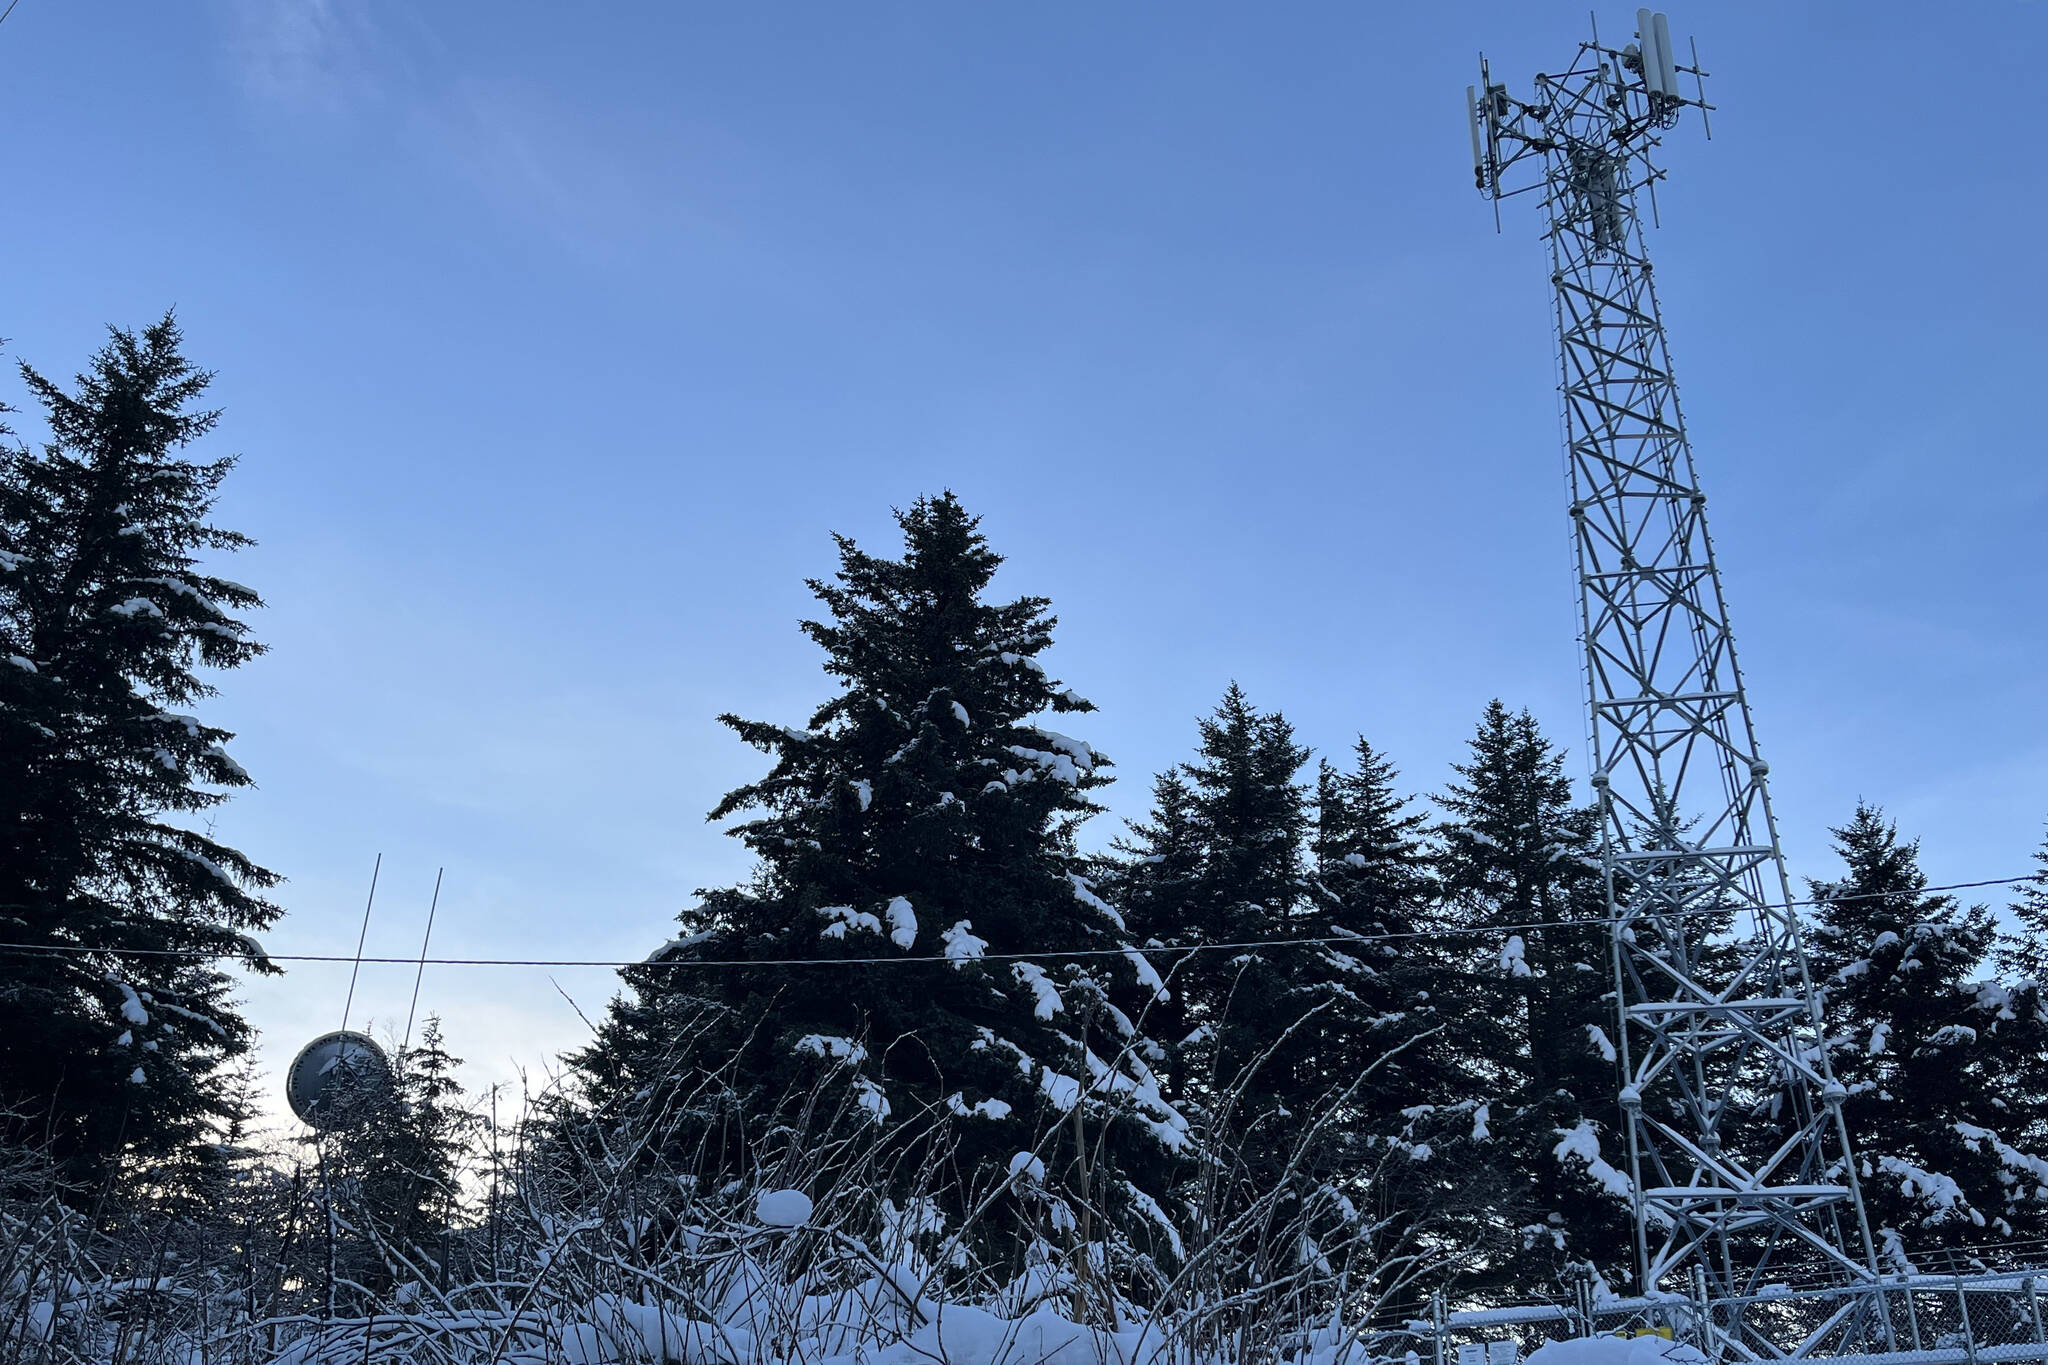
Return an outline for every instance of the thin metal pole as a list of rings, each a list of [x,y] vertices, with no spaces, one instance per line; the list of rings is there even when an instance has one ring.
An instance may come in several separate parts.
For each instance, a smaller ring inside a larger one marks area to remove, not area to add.
[[[325,1223],[325,1276],[322,1321],[332,1321],[336,1310],[336,1245],[332,1190],[328,1177],[326,1162],[326,1138],[321,1134],[316,1147],[318,1176],[321,1188],[321,1199]]]
[[[1705,1267],[1696,1260],[1691,1267],[1690,1287],[1694,1316],[1693,1345],[1717,1358],[1722,1354],[1710,1347],[1714,1331],[1709,1303]]]
[[[381,867],[381,852],[376,855],[372,879],[359,933],[359,939],[343,1014],[341,1028],[346,1031],[352,1008],[352,1001],[361,964],[363,951]]]
[[[438,904],[438,897],[445,868],[437,869],[437,875],[419,957],[419,963],[400,1054],[402,1058],[407,1053],[419,993]]]

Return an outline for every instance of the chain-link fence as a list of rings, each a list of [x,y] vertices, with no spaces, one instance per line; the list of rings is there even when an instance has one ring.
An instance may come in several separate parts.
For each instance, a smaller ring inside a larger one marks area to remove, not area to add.
[[[1713,1300],[1675,1295],[1597,1302],[1582,1294],[1578,1301],[1459,1313],[1434,1304],[1430,1318],[1409,1323],[1407,1356],[1416,1365],[1513,1365],[1548,1342],[1587,1336],[1661,1335],[1693,1344],[1714,1361],[1826,1359],[1841,1365],[2004,1365],[2008,1362],[2048,1362],[2042,1299],[2048,1291],[2048,1270],[1970,1274],[1900,1276],[1869,1284],[1804,1288],[1774,1283],[1751,1295]]]

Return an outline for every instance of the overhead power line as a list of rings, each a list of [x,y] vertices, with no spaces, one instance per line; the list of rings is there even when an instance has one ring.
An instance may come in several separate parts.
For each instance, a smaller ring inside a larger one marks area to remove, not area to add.
[[[1190,954],[1203,951],[1237,951],[1296,946],[1358,945],[1429,938],[1495,936],[1548,928],[1604,929],[1606,920],[1587,918],[1451,927],[1411,931],[1288,937],[1196,944],[987,953],[971,957],[927,955],[761,959],[647,958],[630,960],[389,957],[352,954],[296,954],[115,947],[87,945],[0,943],[0,952],[38,952],[76,955],[105,954],[197,959],[279,962],[502,967],[667,968],[770,968],[880,966],[982,961],[1033,961],[1124,956],[1134,950],[1149,954]],[[1786,908],[1991,887],[2043,880],[2044,873],[2031,874],[1921,887],[1908,892],[1880,892],[1790,901]],[[1728,914],[1727,907],[1709,907],[1683,913],[1700,916]]]

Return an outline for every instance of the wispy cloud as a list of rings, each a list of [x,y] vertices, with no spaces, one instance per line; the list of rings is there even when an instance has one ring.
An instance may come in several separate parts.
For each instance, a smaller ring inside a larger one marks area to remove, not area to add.
[[[366,0],[218,0],[233,68],[251,99],[275,116],[373,120],[410,153],[427,157],[472,189],[501,216],[538,228],[578,254],[606,258],[686,234],[722,237],[715,205],[746,182],[747,153],[729,138],[703,126],[649,128],[604,119],[547,87],[503,73],[471,69],[463,53],[443,41],[419,13]]]
[[[450,168],[503,213],[544,229],[564,244],[600,254],[633,243],[674,207],[645,167],[633,164],[578,112],[541,90],[521,83],[470,78],[459,81],[413,111],[424,142]]]
[[[242,80],[256,97],[304,111],[339,113],[376,98],[383,89],[377,62],[378,34],[368,7],[355,0],[223,0],[230,48]]]

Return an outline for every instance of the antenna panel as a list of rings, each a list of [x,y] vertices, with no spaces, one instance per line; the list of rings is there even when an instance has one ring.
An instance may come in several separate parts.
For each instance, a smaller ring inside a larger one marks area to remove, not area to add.
[[[1466,105],[1471,144],[1472,158],[1475,175],[1483,188],[1485,163],[1480,132],[1476,87],[1468,85]]]
[[[1637,35],[1639,40],[1641,65],[1646,88],[1656,94],[1670,94],[1663,81],[1663,65],[1658,53],[1655,20],[1652,10],[1642,8],[1637,11]]]
[[[1663,92],[1674,99],[1680,98],[1675,60],[1667,17],[1663,12],[1655,12],[1652,17],[1658,68],[1663,88]]]

